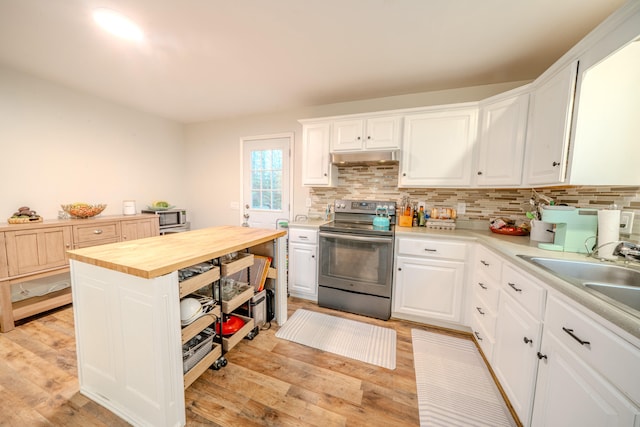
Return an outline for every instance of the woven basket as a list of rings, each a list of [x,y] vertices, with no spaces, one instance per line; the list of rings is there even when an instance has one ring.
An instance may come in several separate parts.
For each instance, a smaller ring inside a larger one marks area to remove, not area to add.
[[[7,221],[10,224],[15,224],[34,223],[38,223],[43,221],[42,217],[36,218],[38,219],[22,218],[15,218],[11,217],[13,218],[8,218]]]

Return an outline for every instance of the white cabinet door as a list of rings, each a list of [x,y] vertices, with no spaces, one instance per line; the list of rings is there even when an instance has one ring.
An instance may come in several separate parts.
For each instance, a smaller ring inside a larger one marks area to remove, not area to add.
[[[364,125],[364,120],[358,119],[352,120],[342,120],[334,122],[331,143],[331,152],[350,151],[356,151],[362,149],[363,145]]]
[[[463,289],[464,271],[464,262],[426,259],[397,256],[396,263],[395,292],[393,298],[393,311],[397,313],[411,316],[416,320],[438,319],[453,322],[459,322],[461,318],[461,302]]]
[[[333,122],[333,129],[331,141],[331,152],[351,152],[365,150],[399,150],[401,143],[401,128],[402,116],[382,116],[363,119],[338,120]]]
[[[368,119],[366,123],[366,134],[364,140],[364,148],[368,150],[399,150],[401,147],[401,130],[402,116],[391,116],[389,117],[377,117]]]
[[[502,292],[500,299],[496,330],[495,344],[493,350],[493,360],[492,367],[498,379],[520,419],[525,426],[529,425],[531,413],[538,361],[537,354],[540,344],[542,325],[507,294]]]
[[[493,101],[489,101],[481,106],[481,126],[479,138],[478,163],[476,174],[476,184],[480,186],[516,186],[521,185],[529,98],[528,92]]]
[[[525,184],[531,185],[554,184],[564,182],[567,168],[568,148],[573,108],[577,70],[577,62],[574,62],[546,80],[534,83],[535,90],[532,95],[525,161]]]
[[[313,245],[296,243],[290,243],[289,248],[289,290],[292,296],[313,300],[317,302],[317,294],[318,290],[317,283],[317,245]]]
[[[637,426],[640,421],[640,411],[619,392],[564,346],[551,334],[545,332],[541,350],[532,421],[532,426],[592,427],[611,426]]]
[[[303,185],[310,186],[335,186],[337,181],[337,168],[331,165],[329,150],[331,125],[330,121],[316,124],[307,124],[303,125],[303,154],[302,179]]]
[[[399,187],[424,186],[469,186],[471,182],[471,172],[473,157],[473,150],[477,132],[477,108],[453,108],[445,110],[438,110],[412,115],[405,116],[403,142],[403,149],[399,175]]]

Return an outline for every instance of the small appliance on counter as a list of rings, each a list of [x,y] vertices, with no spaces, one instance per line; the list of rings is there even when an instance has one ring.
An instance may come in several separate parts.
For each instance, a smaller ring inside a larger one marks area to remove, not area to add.
[[[141,213],[146,214],[154,214],[159,216],[159,227],[160,235],[163,235],[173,233],[189,231],[190,229],[190,224],[187,220],[186,210],[173,208],[171,209],[161,209],[157,208],[153,209],[141,209]]]
[[[567,206],[545,206],[542,210],[542,221],[549,223],[554,225],[554,238],[552,243],[538,243],[538,248],[547,250],[582,253],[589,253],[590,249],[587,242],[594,243],[597,231],[598,218],[596,209],[586,209]]]

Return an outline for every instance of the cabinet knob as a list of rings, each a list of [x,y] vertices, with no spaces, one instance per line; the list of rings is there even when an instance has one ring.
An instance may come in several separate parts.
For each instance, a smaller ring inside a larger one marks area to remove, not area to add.
[[[95,234],[102,234],[103,232],[104,231],[100,229],[96,229],[92,232]]]
[[[528,338],[525,335],[524,339],[524,343],[526,344],[533,343],[533,340]]]
[[[367,139],[370,140],[371,138],[371,136],[367,136]]]
[[[315,255],[311,255],[311,258],[315,258]]]
[[[490,264],[483,260],[479,261],[482,263],[480,264],[484,264],[483,265],[488,267]]]
[[[561,164],[558,162],[554,161],[552,164],[553,167],[559,166]]]
[[[361,140],[361,137],[359,136],[358,135],[357,140]]]
[[[547,355],[542,354],[541,352],[537,352],[537,355],[538,359],[547,359]]]
[[[329,175],[326,173],[324,173],[325,178],[327,176]]]
[[[403,176],[406,176],[406,173],[403,173]]]
[[[398,271],[402,271],[402,267],[401,269],[399,266]]]
[[[484,173],[482,171],[478,171],[477,174],[477,175],[481,175]]]

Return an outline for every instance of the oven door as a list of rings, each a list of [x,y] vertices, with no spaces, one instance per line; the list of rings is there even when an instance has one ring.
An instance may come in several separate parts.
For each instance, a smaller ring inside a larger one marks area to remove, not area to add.
[[[319,267],[318,284],[322,286],[390,298],[392,292],[393,236],[384,237],[359,235],[348,233],[338,233],[321,231],[319,246]]]

